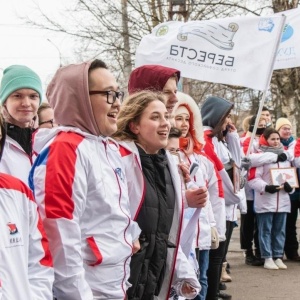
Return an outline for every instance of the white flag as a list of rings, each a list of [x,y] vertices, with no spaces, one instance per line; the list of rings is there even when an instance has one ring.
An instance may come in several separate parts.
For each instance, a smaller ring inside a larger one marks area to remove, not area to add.
[[[275,56],[284,24],[284,16],[274,16],[268,17],[240,17],[202,21],[190,21],[185,23],[176,21],[167,22],[159,25],[154,28],[151,34],[144,37],[137,49],[136,56],[136,67],[143,65],[157,64],[179,69],[182,76],[205,81],[249,87],[254,89],[263,90],[267,90],[274,65]]]
[[[284,14],[286,16],[286,20],[283,32],[281,39],[281,42],[278,49],[274,69],[282,69],[298,67],[300,66],[300,8],[296,8],[298,9],[293,9],[281,12],[280,14]]]

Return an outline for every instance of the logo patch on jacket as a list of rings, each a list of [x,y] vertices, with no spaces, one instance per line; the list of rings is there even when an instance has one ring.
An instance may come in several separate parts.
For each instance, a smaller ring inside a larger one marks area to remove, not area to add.
[[[9,222],[7,225],[9,229],[10,235],[13,235],[19,232],[18,231],[16,224]]]
[[[124,182],[125,178],[125,175],[121,168],[116,168],[115,171],[116,174],[118,175],[122,182]]]
[[[9,222],[5,225],[7,225],[9,234],[7,241],[7,243],[6,247],[12,247],[19,246],[23,246],[23,243],[22,236],[20,233],[16,224],[11,222]]]

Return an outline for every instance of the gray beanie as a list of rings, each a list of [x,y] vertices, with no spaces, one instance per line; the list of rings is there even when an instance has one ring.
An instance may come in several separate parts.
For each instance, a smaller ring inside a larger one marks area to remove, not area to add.
[[[208,126],[214,128],[217,126],[220,121],[225,115],[229,114],[230,110],[233,108],[234,104],[225,99],[219,97],[213,96],[211,96],[206,99],[201,108],[201,112],[202,120],[204,126]]]

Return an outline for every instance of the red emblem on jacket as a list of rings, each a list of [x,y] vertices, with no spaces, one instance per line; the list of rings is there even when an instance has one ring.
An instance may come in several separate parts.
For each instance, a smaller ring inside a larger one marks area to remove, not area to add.
[[[11,235],[14,234],[18,233],[18,230],[16,224],[12,223],[9,222],[7,225],[9,229]]]

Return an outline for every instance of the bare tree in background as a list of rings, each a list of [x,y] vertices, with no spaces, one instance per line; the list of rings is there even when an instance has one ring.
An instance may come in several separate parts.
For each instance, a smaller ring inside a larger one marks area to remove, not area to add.
[[[201,1],[186,0],[184,19],[180,12],[170,14],[170,0],[77,0],[75,6],[66,10],[58,17],[48,15],[37,6],[36,16],[24,21],[34,26],[72,36],[79,41],[78,46],[74,51],[81,60],[99,57],[106,61],[108,61],[122,86],[126,87],[129,75],[134,65],[134,60],[136,49],[142,37],[150,33],[155,26],[168,20],[171,16],[173,20],[202,20],[242,15],[265,15],[298,7],[299,0],[264,0],[258,1],[252,0],[207,0]],[[210,94],[226,97],[234,101],[236,113],[240,118],[239,125],[245,116],[256,112],[261,95],[260,91],[254,91],[250,89],[198,81],[187,79],[182,89],[192,95],[197,102],[201,102]],[[267,105],[271,105],[274,110],[275,118],[284,115],[292,118],[293,124],[297,125],[299,133],[300,127],[297,123],[299,106],[299,68],[285,70],[275,71],[272,80],[271,93],[267,98]]]
[[[299,111],[300,107],[300,68],[289,68],[291,69],[278,70],[274,71],[271,83],[272,99],[273,102],[275,119],[282,117],[288,117],[291,122],[292,123],[295,135],[300,133]],[[298,7],[299,1],[295,0],[290,1],[288,0],[272,0],[274,12],[278,12],[291,9]]]
[[[44,29],[66,34],[73,37],[79,41],[78,45],[77,54],[81,51],[81,58],[85,59],[98,56],[110,62],[116,71],[120,73],[120,80],[124,75],[124,82],[128,82],[128,76],[134,64],[134,56],[138,45],[142,37],[150,33],[155,26],[168,20],[168,14],[170,5],[168,0],[123,0],[119,1],[103,0],[77,0],[75,6],[68,9],[59,16],[50,16],[39,7],[36,7],[36,14],[32,17],[28,17],[25,21],[31,25]],[[270,9],[270,7],[261,5],[253,10],[249,9],[249,0],[231,1],[233,0],[201,1],[201,5],[198,1],[186,0],[186,4],[187,12],[186,19],[193,20],[201,20],[247,14],[256,15],[260,15],[264,11]],[[174,13],[173,20],[181,19],[181,13]]]

